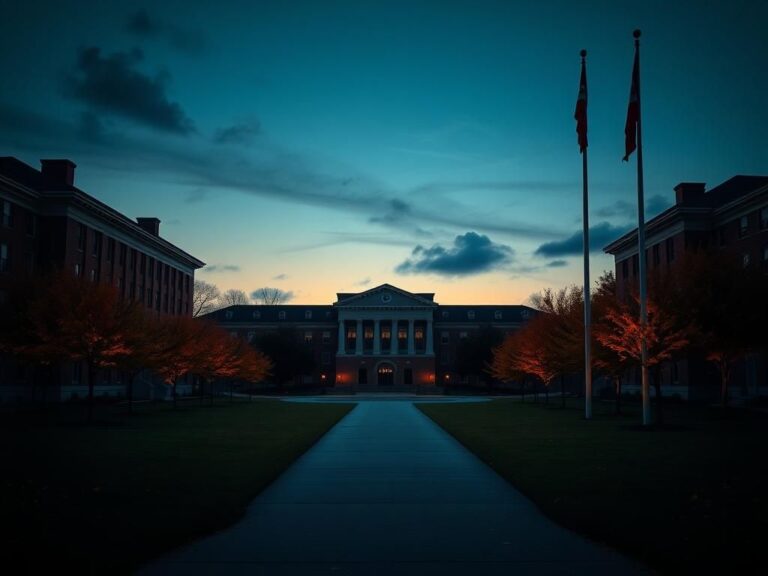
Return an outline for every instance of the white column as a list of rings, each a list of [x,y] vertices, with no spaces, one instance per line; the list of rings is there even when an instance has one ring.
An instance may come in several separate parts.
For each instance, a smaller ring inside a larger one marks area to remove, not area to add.
[[[363,353],[363,336],[362,329],[363,323],[362,319],[358,319],[356,327],[356,339],[355,354],[360,357]]]
[[[408,354],[412,356],[415,352],[414,331],[414,320],[409,318],[408,323]]]
[[[380,320],[376,319],[374,322],[374,334],[373,351],[374,355],[381,355],[380,328]]]
[[[338,350],[337,354],[341,355],[345,354],[345,342],[346,336],[345,325],[345,321],[342,319],[339,320],[338,345]]]
[[[427,322],[426,331],[426,354],[430,355],[434,354],[433,345],[433,328],[432,321],[430,318]]]
[[[397,319],[391,320],[390,339],[390,351],[392,355],[398,354],[398,339],[397,335],[398,331],[398,323]]]

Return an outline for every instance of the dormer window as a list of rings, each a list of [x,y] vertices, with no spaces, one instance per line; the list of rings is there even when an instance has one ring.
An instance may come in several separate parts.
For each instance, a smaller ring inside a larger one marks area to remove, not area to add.
[[[497,320],[501,320],[502,318],[502,311],[500,310],[495,310],[494,313],[494,319]]]
[[[257,320],[261,318],[261,312],[257,310],[256,310],[252,312],[252,319]]]
[[[304,317],[306,319],[311,319],[312,317],[312,310],[305,310]]]
[[[474,310],[471,310],[467,311],[467,319],[472,320],[476,319],[475,318],[475,312]]]
[[[448,319],[450,315],[448,310],[443,310],[442,313],[442,318],[444,319]]]
[[[286,318],[286,312],[283,310],[282,310],[278,312],[278,319],[281,320],[285,320]]]

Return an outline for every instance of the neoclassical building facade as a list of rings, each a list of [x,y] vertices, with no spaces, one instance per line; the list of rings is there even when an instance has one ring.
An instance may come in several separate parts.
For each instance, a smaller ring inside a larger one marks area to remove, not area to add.
[[[302,342],[311,349],[315,366],[311,373],[297,377],[300,384],[316,384],[343,389],[385,390],[410,389],[466,381],[468,376],[457,372],[456,355],[460,342],[483,328],[492,328],[507,334],[515,331],[533,316],[536,310],[520,305],[441,305],[434,301],[434,293],[412,293],[387,283],[360,293],[338,293],[336,302],[329,305],[250,305],[232,306],[213,312],[210,316],[233,335],[253,341],[266,331],[289,331],[297,341]]]

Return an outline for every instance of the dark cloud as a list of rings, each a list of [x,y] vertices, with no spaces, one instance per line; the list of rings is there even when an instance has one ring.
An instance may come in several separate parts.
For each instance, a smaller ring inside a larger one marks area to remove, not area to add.
[[[126,27],[131,34],[143,39],[161,39],[178,50],[190,54],[199,54],[205,47],[205,37],[201,31],[183,28],[150,16],[146,10],[142,9],[129,16]]]
[[[611,204],[598,209],[595,213],[598,217],[605,218],[620,218],[630,220],[637,218],[637,203],[624,200],[619,200]],[[645,204],[646,218],[652,217],[663,211],[671,205],[670,199],[660,194],[656,194],[646,199]]]
[[[567,266],[568,262],[566,260],[558,259],[559,260],[554,260],[547,263],[546,267],[552,268],[563,267]]]
[[[449,276],[459,276],[475,274],[486,272],[499,268],[509,263],[514,252],[510,247],[500,244],[493,243],[487,236],[478,234],[473,231],[456,237],[451,247],[444,247],[436,244],[429,248],[418,245],[412,252],[411,258],[403,262],[396,267],[395,271],[402,274],[415,273],[431,273]]]
[[[394,198],[388,201],[385,211],[381,214],[373,216],[369,218],[369,223],[376,223],[394,225],[404,222],[404,219],[411,213],[411,206],[406,202],[398,198]]]
[[[218,144],[249,144],[260,133],[261,129],[260,124],[255,122],[247,122],[230,126],[217,130],[212,140]]]
[[[240,265],[218,264],[220,265],[213,264],[209,264],[202,268],[201,272],[217,273],[226,272],[237,272],[241,270]]]
[[[78,59],[76,72],[67,79],[66,92],[73,97],[104,113],[120,116],[159,130],[183,135],[194,132],[193,124],[179,104],[170,101],[166,93],[167,74],[160,74],[152,78],[137,69],[143,58],[142,51],[136,50],[129,53],[116,52],[104,57],[98,47],[90,47],[81,50]]]
[[[554,241],[545,243],[539,246],[535,252],[536,255],[547,257],[557,257],[582,254],[583,248],[583,232],[579,231],[562,240]],[[599,251],[607,244],[618,238],[629,230],[629,226],[614,226],[607,222],[602,222],[594,226],[590,227],[590,251]]]

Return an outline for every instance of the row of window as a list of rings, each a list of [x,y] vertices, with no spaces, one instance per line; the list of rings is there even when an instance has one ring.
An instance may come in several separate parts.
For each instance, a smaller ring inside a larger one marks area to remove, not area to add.
[[[3,199],[0,208],[0,222],[3,228],[13,228],[15,223],[15,216],[16,212],[19,207],[10,202],[9,200]],[[26,234],[31,237],[35,237],[37,230],[37,217],[33,212],[26,210],[24,213],[24,222]]]
[[[648,253],[650,249],[651,264],[655,267],[661,266],[661,258],[660,249],[661,243],[656,243],[649,249],[646,249],[646,262],[648,262]],[[665,249],[665,262],[670,265],[676,258],[674,238],[668,238],[664,241]],[[639,257],[636,253],[631,259],[632,267],[632,275],[636,277],[639,273]],[[629,276],[629,267],[630,259],[625,259],[622,263],[622,277],[625,281]]]
[[[474,320],[476,317],[474,309],[466,311],[466,316],[468,320]],[[500,310],[494,310],[494,320],[503,320],[503,312]],[[260,310],[254,310],[251,314],[253,320],[261,319],[262,315]],[[313,318],[313,310],[305,310],[303,318],[308,320]],[[278,313],[278,320],[286,320],[287,314],[285,310],[280,310]],[[225,319],[229,320],[233,319],[234,313],[231,309],[225,312]],[[450,311],[444,309],[441,313],[443,319],[450,319]],[[326,310],[325,314],[326,318],[331,317],[331,312]]]
[[[745,215],[739,218],[739,236],[740,238],[744,237],[750,233],[750,219],[748,215]],[[759,230],[768,230],[768,206],[761,208],[758,212],[758,222]]]

